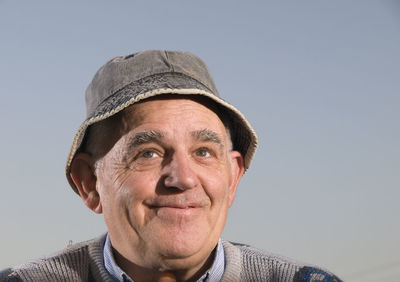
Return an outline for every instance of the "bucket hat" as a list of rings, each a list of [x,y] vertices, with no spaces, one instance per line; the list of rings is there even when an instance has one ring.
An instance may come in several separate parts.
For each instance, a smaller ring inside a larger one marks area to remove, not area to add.
[[[87,115],[85,120],[76,132],[66,163],[66,175],[69,183],[75,192],[79,193],[70,175],[71,165],[75,155],[79,150],[82,144],[89,126],[112,116],[133,104],[145,99],[159,95],[177,94],[188,95],[201,95],[214,101],[228,116],[231,129],[231,136],[234,150],[240,151],[244,158],[245,171],[249,168],[257,146],[257,136],[254,130],[241,112],[219,96],[217,89],[205,63],[198,57],[188,52],[149,50],[125,56],[114,57],[98,70],[88,87],[85,94]]]

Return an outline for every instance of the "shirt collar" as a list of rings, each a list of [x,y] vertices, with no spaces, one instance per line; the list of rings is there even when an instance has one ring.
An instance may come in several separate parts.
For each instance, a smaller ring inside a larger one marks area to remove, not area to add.
[[[133,282],[133,280],[119,267],[115,261],[114,256],[112,250],[111,242],[108,234],[107,234],[103,251],[104,260],[104,264],[106,269],[112,278],[114,282]]]
[[[106,269],[112,278],[114,282],[133,282],[133,280],[119,267],[115,261],[114,256],[112,250],[111,242],[108,234],[107,234],[103,251],[104,260],[104,264]],[[224,250],[222,244],[221,239],[219,239],[216,250],[216,255],[213,263],[211,267],[197,282],[209,282],[220,281],[222,277],[225,267],[225,261]]]

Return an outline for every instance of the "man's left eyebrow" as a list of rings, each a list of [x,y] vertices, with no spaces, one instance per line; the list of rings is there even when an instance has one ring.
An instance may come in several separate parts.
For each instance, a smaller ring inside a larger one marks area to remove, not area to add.
[[[222,146],[223,146],[223,143],[221,137],[215,132],[211,130],[207,129],[200,129],[202,130],[198,130],[191,132],[192,137],[196,140],[202,141],[205,142],[211,142],[216,143]]]

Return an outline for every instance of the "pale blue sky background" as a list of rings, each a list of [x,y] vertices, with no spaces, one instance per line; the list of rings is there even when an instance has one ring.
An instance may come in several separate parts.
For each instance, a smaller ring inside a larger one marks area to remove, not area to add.
[[[222,96],[240,109],[259,133],[260,145],[252,166],[242,181],[224,233],[224,238],[254,245],[265,250],[326,267],[348,281],[399,281],[400,273],[400,122],[400,1],[108,1],[0,0],[0,90],[1,100],[0,123],[0,174],[2,182],[0,204],[1,237],[0,244],[0,269],[62,249],[71,240],[75,242],[93,238],[106,230],[102,217],[89,211],[69,187],[64,176],[65,160],[75,132],[84,118],[84,91],[97,69],[110,58],[144,49],[168,49],[192,51],[208,64]]]

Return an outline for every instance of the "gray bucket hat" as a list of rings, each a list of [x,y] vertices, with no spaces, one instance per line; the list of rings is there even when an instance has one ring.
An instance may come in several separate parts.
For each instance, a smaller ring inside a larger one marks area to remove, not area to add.
[[[75,155],[79,150],[89,126],[93,124],[106,119],[121,111],[127,107],[144,99],[155,96],[168,94],[201,95],[209,98],[227,113],[231,124],[231,135],[234,149],[240,151],[244,157],[245,171],[249,167],[257,146],[257,135],[242,113],[220,97],[207,67],[201,59],[191,53],[174,51],[143,51],[134,54],[113,58],[98,70],[86,91],[86,99],[87,117],[76,133],[66,162],[66,176],[72,188],[79,193],[70,175],[71,164]]]

